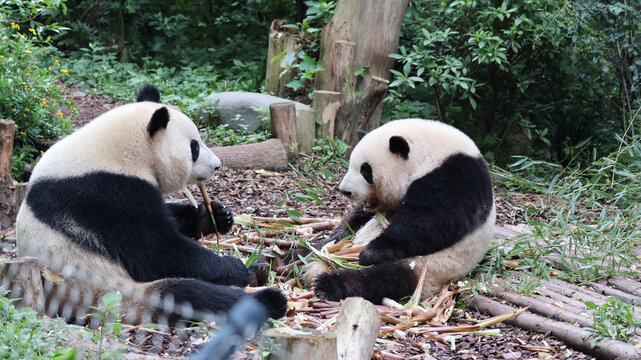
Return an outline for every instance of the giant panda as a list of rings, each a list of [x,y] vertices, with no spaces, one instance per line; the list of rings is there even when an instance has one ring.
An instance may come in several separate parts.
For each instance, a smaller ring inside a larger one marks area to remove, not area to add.
[[[313,261],[304,268],[305,281],[313,284],[316,295],[322,299],[337,300],[357,295],[378,304],[385,298],[399,300],[414,293],[424,264],[428,266],[422,294],[423,298],[433,295],[446,283],[464,277],[482,260],[492,240],[496,214],[493,196],[493,187],[488,167],[479,150],[471,139],[458,129],[440,122],[420,119],[405,119],[390,122],[368,133],[359,132],[359,140],[351,154],[348,170],[339,187],[340,191],[359,204],[345,218],[346,223],[340,226],[329,240],[338,240],[349,233],[348,229],[357,232],[351,240],[357,245],[365,245],[359,256],[359,263],[368,267],[359,270],[345,269],[331,272],[327,265],[319,260]]]
[[[131,323],[189,320],[200,321],[210,314],[226,311],[245,294],[242,288],[249,284],[250,277],[261,271],[260,267],[248,270],[240,260],[230,256],[220,256],[198,244],[194,237],[213,231],[206,226],[212,222],[203,205],[198,208],[185,204],[166,204],[161,194],[179,191],[186,185],[211,179],[222,163],[203,142],[195,125],[189,118],[175,108],[160,104],[160,93],[152,85],[145,85],[139,93],[136,102],[112,109],[54,145],[43,155],[33,170],[25,199],[17,216],[17,256],[36,257],[38,264],[49,274],[46,289],[48,315],[59,315],[69,320],[79,319],[98,304],[105,293],[118,290],[123,294],[124,321]],[[252,294],[266,306],[272,318],[284,316],[287,299],[279,290],[268,288]],[[219,232],[227,232],[233,224],[232,213],[221,204],[213,202],[214,218]]]

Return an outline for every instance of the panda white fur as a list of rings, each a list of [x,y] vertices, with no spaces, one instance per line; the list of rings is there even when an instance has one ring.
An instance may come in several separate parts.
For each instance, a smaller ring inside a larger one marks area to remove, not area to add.
[[[165,204],[161,194],[178,191],[188,184],[211,179],[222,163],[203,142],[196,127],[189,118],[176,109],[160,104],[158,90],[147,84],[138,95],[137,102],[116,108],[100,116],[73,134],[53,145],[43,156],[33,170],[26,198],[17,217],[17,255],[37,257],[39,265],[62,275],[63,280],[46,283],[47,308],[50,315],[57,314],[71,320],[81,318],[107,292],[119,290],[123,293],[123,309],[126,313],[125,321],[132,323],[151,321],[202,320],[204,315],[227,310],[246,293],[239,288],[247,285],[252,275],[240,260],[229,256],[220,256],[198,244],[192,237],[202,231],[213,232],[206,225],[212,223],[202,204],[199,208],[185,204]],[[268,308],[272,317],[277,318],[285,314],[286,298],[279,290],[267,289],[253,294]],[[231,212],[220,203],[214,203],[214,215],[219,231],[227,232],[234,222]],[[182,306],[171,310],[171,301]]]
[[[378,304],[385,297],[397,300],[413,294],[425,263],[427,263],[427,273],[422,296],[427,297],[439,291],[443,284],[463,277],[478,264],[486,252],[493,237],[495,214],[492,184],[487,164],[473,141],[458,129],[440,122],[420,119],[404,119],[390,122],[367,134],[359,133],[360,140],[351,154],[349,169],[340,186],[341,191],[359,204],[344,220],[348,223],[337,230],[330,240],[338,240],[349,233],[345,229],[359,230],[352,239],[356,245],[366,245],[359,257],[359,264],[372,266],[358,270],[347,269],[329,272],[325,264],[315,260],[305,271],[306,282],[313,281],[316,294],[322,299],[336,300],[352,296],[360,296]]]

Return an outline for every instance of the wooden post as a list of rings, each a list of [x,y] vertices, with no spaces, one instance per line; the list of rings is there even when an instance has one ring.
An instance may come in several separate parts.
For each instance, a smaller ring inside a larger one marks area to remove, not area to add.
[[[314,144],[315,134],[315,110],[301,109],[296,111],[296,123],[297,129],[296,129],[298,144],[298,148],[299,152],[303,152],[308,154],[312,152]]]
[[[281,140],[277,139],[270,139],[268,140],[252,144],[218,147],[212,147],[211,150],[221,161],[224,167],[235,169],[260,169],[281,171],[289,169],[287,155],[287,151]]]
[[[15,207],[16,202],[13,187],[13,181],[11,176],[15,123],[9,120],[0,119],[0,228],[12,226],[16,216]]]
[[[310,360],[337,360],[336,343],[336,334],[333,332],[323,332],[313,329],[272,328],[267,330],[263,331],[263,336],[268,339],[274,339],[278,346],[269,356],[269,360],[297,360],[301,359]]]
[[[285,55],[281,55],[284,52],[290,53],[295,51],[297,31],[291,28],[284,28],[281,26],[287,24],[287,20],[274,20],[271,25],[270,29],[268,49],[265,85],[265,91],[273,95],[281,97],[286,97],[291,90],[284,86],[293,78],[291,71],[280,66],[281,62]],[[282,56],[274,60],[273,59],[280,55]]]
[[[314,93],[313,108],[315,110],[318,121],[318,125],[316,131],[316,137],[323,139],[330,139],[334,138],[335,119],[338,110],[341,105],[340,100],[340,92],[321,90],[316,90]]]
[[[297,129],[295,104],[292,102],[281,102],[279,103],[272,103],[270,106],[270,116],[272,127],[272,131],[275,136],[282,141],[287,149],[288,157],[290,160],[298,158],[297,138],[296,133]]]
[[[30,257],[24,257],[15,259],[4,259],[0,261],[0,285],[6,290],[11,290],[7,296],[12,299],[22,298],[16,302],[18,307],[30,307],[41,315],[44,315],[44,303],[43,286],[41,274],[41,270],[37,264],[36,258]]]
[[[370,302],[361,298],[353,297],[344,301],[336,321],[335,330],[337,341],[337,352],[339,360],[368,360],[372,358],[375,342],[379,333],[381,322],[381,317],[379,312],[374,305]]]
[[[387,89],[387,83],[394,60],[388,55],[397,51],[401,24],[410,0],[353,0],[339,2],[332,18],[322,31],[320,43],[320,56],[324,68],[328,70],[316,73],[315,86],[318,89],[340,92],[341,109],[336,113],[334,136],[353,146],[356,142],[355,132],[359,129],[370,130],[380,125],[380,105]],[[355,76],[360,69],[362,74]]]

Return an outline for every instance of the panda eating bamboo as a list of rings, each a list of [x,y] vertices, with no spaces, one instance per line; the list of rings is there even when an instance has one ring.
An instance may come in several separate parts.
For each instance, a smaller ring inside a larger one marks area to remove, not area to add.
[[[107,112],[51,147],[34,168],[25,200],[17,217],[17,256],[33,256],[51,276],[45,287],[48,315],[59,315],[69,319],[80,319],[97,304],[104,293],[119,290],[123,295],[124,322],[135,323],[151,321],[203,320],[205,315],[229,310],[245,293],[242,289],[259,269],[255,267],[248,270],[240,260],[230,256],[220,256],[198,244],[193,238],[202,232],[213,232],[210,216],[203,207],[165,203],[161,194],[179,191],[186,185],[211,179],[222,163],[203,142],[195,125],[189,118],[176,109],[160,104],[158,90],[147,84],[138,95],[137,102],[119,107]],[[252,294],[266,306],[271,316],[277,318],[285,315],[286,297],[278,290],[269,288]],[[213,215],[220,232],[227,232],[233,224],[232,213],[220,203],[213,203]]]
[[[345,217],[345,222],[329,240],[339,240],[351,230],[357,231],[352,239],[355,246],[365,246],[359,256],[359,264],[370,266],[359,270],[347,269],[333,271],[321,260],[312,261],[304,269],[304,280],[314,286],[316,295],[323,299],[336,300],[357,295],[378,304],[386,297],[396,300],[411,295],[417,287],[421,271],[427,265],[427,274],[423,286],[422,299],[435,294],[446,283],[466,276],[483,258],[493,237],[495,214],[492,183],[487,165],[473,141],[458,129],[440,122],[420,119],[394,120],[366,134],[359,131],[360,140],[352,152],[348,171],[340,185],[340,191],[359,204]]]

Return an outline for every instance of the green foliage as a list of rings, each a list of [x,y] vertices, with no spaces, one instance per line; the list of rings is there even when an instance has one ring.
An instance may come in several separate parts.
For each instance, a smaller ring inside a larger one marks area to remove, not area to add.
[[[120,309],[122,302],[122,294],[118,291],[114,292],[109,292],[102,297],[102,304],[97,307],[92,307],[97,312],[90,315],[98,319],[99,319],[99,328],[94,337],[92,339],[98,343],[98,349],[96,355],[98,359],[119,357],[118,356],[127,352],[126,349],[121,349],[116,353],[104,352],[102,348],[105,337],[112,334],[118,336],[122,327]]]
[[[591,344],[591,348],[595,346],[597,341],[604,340],[627,340],[629,336],[634,335],[636,329],[641,326],[641,321],[634,318],[634,306],[630,303],[624,301],[614,297],[609,297],[607,301],[601,305],[597,305],[591,301],[585,302],[585,305],[591,310],[594,323],[593,327],[588,329],[593,333]]]
[[[292,18],[296,7],[287,0],[211,1],[202,0],[188,1],[160,0],[110,0],[104,1],[82,0],[67,0],[68,12],[61,22],[72,29],[59,39],[59,43],[66,50],[73,50],[93,44],[97,46],[113,46],[119,61],[140,63],[146,58],[151,58],[168,66],[191,66],[209,65],[219,68],[230,68],[233,59],[245,62],[264,62],[268,38],[265,31],[273,19]]]
[[[255,132],[250,132],[246,130],[246,127],[241,126],[241,130],[236,130],[230,129],[228,124],[223,124],[215,127],[207,127],[201,130],[201,135],[206,143],[216,146],[223,146],[244,144],[253,143],[264,141],[270,138],[271,134],[269,130],[259,130]]]
[[[535,0],[524,2],[485,0],[427,0],[413,3],[406,15],[398,54],[390,55],[399,62],[393,72],[385,118],[396,118],[400,115],[431,117],[453,124],[471,135],[490,160],[509,161],[508,154],[519,153],[567,164],[570,160],[564,150],[589,138],[602,155],[614,150],[615,143],[610,135],[613,130],[625,131],[633,123],[629,117],[641,107],[639,85],[640,18],[641,14],[625,2],[609,1],[585,1],[577,3],[563,0]]]
[[[63,349],[66,340],[59,330],[67,325],[61,320],[54,321],[38,318],[36,312],[29,308],[16,309],[12,300],[5,297],[6,291],[0,287],[0,358],[13,359],[55,359],[59,360],[68,359],[74,359],[77,351],[73,349]]]
[[[349,165],[344,158],[345,154],[351,147],[347,144],[339,139],[322,139],[316,138],[314,147],[312,149],[314,154],[301,154],[301,160],[296,169],[303,175],[313,175],[317,174],[325,178],[336,178],[336,174],[340,174]]]
[[[618,137],[619,149],[602,158],[596,158],[596,152],[592,152],[593,161],[585,165],[578,160],[565,167],[546,162],[522,158],[512,165],[512,173],[496,167],[492,168],[496,175],[495,182],[510,189],[539,192],[546,195],[546,200],[533,207],[526,207],[524,215],[533,232],[512,239],[505,244],[491,251],[483,265],[490,275],[502,275],[508,261],[511,267],[545,279],[553,271],[561,277],[574,282],[589,282],[609,276],[620,275],[640,261],[631,251],[641,237],[641,229],[637,226],[641,219],[641,210],[638,205],[641,201],[641,143],[638,138],[625,139]],[[522,203],[515,206],[523,207]]]
[[[64,11],[64,1],[58,0],[38,1],[0,0],[0,118],[12,119],[16,124],[12,173],[15,180],[26,181],[25,167],[39,158],[47,140],[56,139],[71,132],[72,125],[61,110],[68,109],[73,115],[76,111],[75,106],[60,95],[60,89],[56,86],[59,79],[69,75],[68,69],[64,68],[58,60],[46,55],[54,50],[50,45],[50,34],[58,31],[62,28],[54,23],[47,26],[37,21],[41,15],[55,13],[60,9]]]
[[[333,16],[335,8],[339,1],[320,0],[322,1],[305,1],[305,3],[308,7],[306,14],[308,20],[310,21],[319,19],[323,19],[326,23]]]

